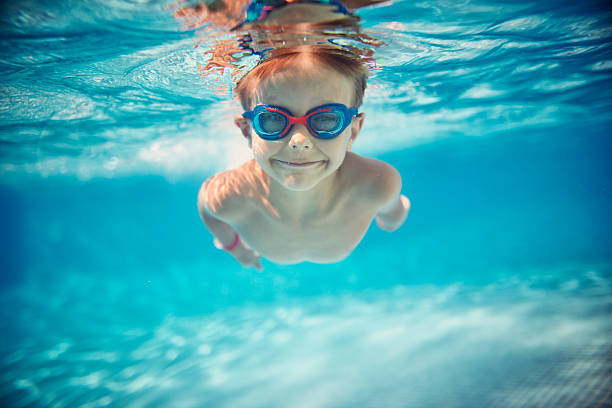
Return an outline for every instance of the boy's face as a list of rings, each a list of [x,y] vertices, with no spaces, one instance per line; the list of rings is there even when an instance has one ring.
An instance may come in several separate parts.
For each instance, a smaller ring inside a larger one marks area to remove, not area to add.
[[[332,139],[320,139],[313,136],[304,124],[295,124],[289,133],[279,140],[266,140],[259,137],[253,130],[249,120],[241,117],[236,118],[236,123],[250,142],[255,159],[269,176],[290,190],[302,191],[311,189],[321,181],[334,173],[342,164],[346,154],[359,134],[364,118],[364,113],[352,119],[352,123],[339,135]],[[302,116],[315,107],[330,103],[339,103],[351,107],[354,91],[354,86],[351,80],[334,71],[314,67],[310,68],[296,68],[305,73],[296,75],[291,78],[280,78],[259,88],[254,98],[253,107],[262,104],[273,105],[285,108],[295,116]]]

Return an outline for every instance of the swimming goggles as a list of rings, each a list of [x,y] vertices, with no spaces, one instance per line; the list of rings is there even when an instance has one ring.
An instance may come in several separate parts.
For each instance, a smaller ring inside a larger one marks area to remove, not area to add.
[[[356,107],[348,108],[342,104],[334,103],[319,106],[312,109],[304,116],[300,117],[293,116],[291,112],[281,107],[269,105],[258,105],[252,111],[248,111],[242,114],[242,116],[251,120],[255,132],[262,138],[268,140],[278,140],[287,135],[295,124],[304,124],[313,136],[323,139],[331,139],[336,137],[344,131],[352,121],[353,116],[359,115]]]

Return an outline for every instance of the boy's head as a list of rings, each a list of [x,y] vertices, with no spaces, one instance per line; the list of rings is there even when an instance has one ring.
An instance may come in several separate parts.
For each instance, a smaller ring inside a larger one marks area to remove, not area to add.
[[[246,112],[257,107],[266,111],[265,116],[237,117],[235,121],[252,148],[255,160],[269,176],[290,190],[309,190],[335,172],[342,165],[346,154],[359,134],[364,118],[363,113],[357,115],[356,110],[346,109],[358,107],[362,102],[368,71],[362,62],[338,50],[311,46],[291,50],[267,60],[253,69],[237,84],[236,91]],[[324,116],[311,119],[298,119],[331,104],[344,105],[340,111],[344,113],[331,119]],[[260,124],[265,121],[269,127],[280,127],[277,136],[269,138],[261,133],[261,127],[254,131],[252,120]],[[286,122],[276,114],[269,116],[268,108],[284,111],[298,122]],[[343,125],[332,136],[326,137],[315,127],[335,127],[339,122]],[[288,123],[296,123],[289,127]]]
[[[326,69],[337,73],[351,81],[353,86],[351,106],[359,107],[362,103],[369,71],[360,58],[344,50],[326,46],[306,46],[279,50],[279,54],[272,56],[255,67],[244,76],[235,87],[235,93],[240,100],[243,109],[247,111],[253,108],[253,101],[257,91],[274,81],[281,79],[289,79],[304,75],[315,74],[317,70]]]

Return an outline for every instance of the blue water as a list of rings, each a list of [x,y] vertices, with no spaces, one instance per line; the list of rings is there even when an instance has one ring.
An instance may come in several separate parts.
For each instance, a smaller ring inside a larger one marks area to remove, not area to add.
[[[215,249],[195,210],[198,185],[213,173],[248,160],[250,152],[231,120],[241,110],[228,91],[229,74],[203,76],[199,67],[208,61],[207,48],[232,36],[210,27],[185,30],[172,16],[170,2],[47,1],[3,4],[0,16],[0,278],[0,406],[12,407],[583,407],[612,405],[612,236],[612,141],[612,14],[607,2],[402,1],[358,11],[364,32],[388,44],[375,50],[376,63],[362,110],[368,115],[354,152],[390,162],[400,171],[412,208],[405,226],[390,235],[373,226],[348,259],[336,264],[276,265],[265,260],[263,273],[241,268],[231,257]]]

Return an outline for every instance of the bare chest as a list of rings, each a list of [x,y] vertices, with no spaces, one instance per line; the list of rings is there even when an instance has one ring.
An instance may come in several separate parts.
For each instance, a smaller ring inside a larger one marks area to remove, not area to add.
[[[318,263],[328,263],[337,262],[347,257],[359,243],[365,234],[375,214],[373,211],[368,211],[356,205],[345,205],[329,214],[319,217],[315,220],[298,222],[275,217],[265,211],[254,211],[243,222],[236,226],[244,241],[263,257],[277,263],[289,264],[307,261]]]

